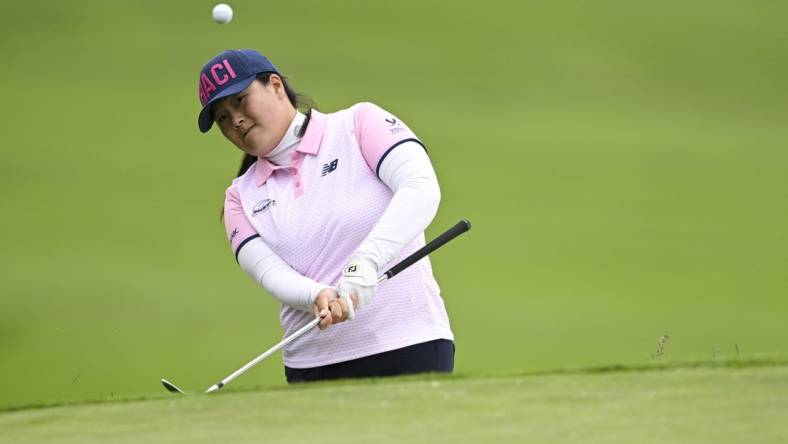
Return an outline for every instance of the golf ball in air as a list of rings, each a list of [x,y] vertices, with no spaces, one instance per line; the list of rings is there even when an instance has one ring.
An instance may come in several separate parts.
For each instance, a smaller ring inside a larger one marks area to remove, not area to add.
[[[223,24],[229,23],[232,19],[233,15],[233,10],[229,5],[222,3],[215,5],[212,11],[212,16],[214,21],[218,23]]]

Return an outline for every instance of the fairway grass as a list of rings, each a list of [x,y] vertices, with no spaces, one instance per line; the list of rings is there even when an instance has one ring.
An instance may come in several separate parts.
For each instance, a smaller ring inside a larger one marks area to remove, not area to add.
[[[759,363],[755,366],[681,367],[647,371],[596,371],[515,376],[407,378],[318,384],[256,391],[225,392],[218,395],[163,396],[149,400],[66,405],[0,413],[0,441],[18,443],[124,443],[128,442],[211,443],[215,442],[340,443],[480,442],[611,443],[765,443],[788,442],[788,427],[784,426],[788,408],[788,366]]]

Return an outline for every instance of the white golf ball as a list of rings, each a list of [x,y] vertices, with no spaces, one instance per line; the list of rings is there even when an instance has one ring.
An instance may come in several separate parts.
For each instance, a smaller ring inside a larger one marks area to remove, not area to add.
[[[229,5],[222,3],[215,5],[212,11],[212,16],[214,21],[218,23],[223,24],[229,23],[232,19],[233,15],[233,10]]]

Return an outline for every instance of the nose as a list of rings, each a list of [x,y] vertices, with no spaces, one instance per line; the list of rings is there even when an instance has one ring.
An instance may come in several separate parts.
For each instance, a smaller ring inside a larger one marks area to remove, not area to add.
[[[239,113],[233,113],[232,118],[233,128],[236,130],[240,129],[244,123],[244,117]]]

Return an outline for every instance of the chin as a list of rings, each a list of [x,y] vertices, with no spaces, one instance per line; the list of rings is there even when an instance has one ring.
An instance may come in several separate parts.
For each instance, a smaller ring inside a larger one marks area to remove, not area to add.
[[[242,150],[247,154],[258,157],[261,157],[264,150],[258,148],[256,144],[252,143],[250,144],[245,144]]]
[[[259,157],[263,157],[267,155],[272,151],[274,147],[263,147],[261,148],[254,148],[252,151],[256,154],[253,154]]]

